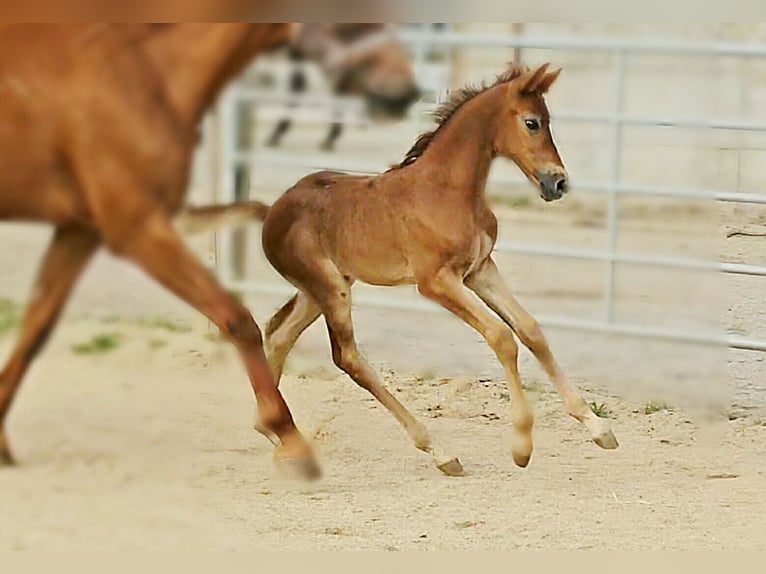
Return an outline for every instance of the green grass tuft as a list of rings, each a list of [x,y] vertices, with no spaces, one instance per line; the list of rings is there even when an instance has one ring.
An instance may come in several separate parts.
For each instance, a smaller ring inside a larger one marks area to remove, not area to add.
[[[612,413],[607,407],[604,403],[597,404],[596,402],[591,402],[589,405],[591,409],[598,417],[603,418],[612,418]]]
[[[74,345],[71,348],[73,353],[83,355],[95,355],[108,353],[118,348],[122,342],[122,336],[114,333],[108,333],[95,335],[90,341]]]
[[[21,320],[21,310],[19,306],[10,300],[0,298],[0,336],[15,329],[19,324]]]
[[[659,412],[669,412],[673,409],[667,404],[661,401],[651,401],[645,404],[643,408],[643,413],[647,415],[653,414]]]

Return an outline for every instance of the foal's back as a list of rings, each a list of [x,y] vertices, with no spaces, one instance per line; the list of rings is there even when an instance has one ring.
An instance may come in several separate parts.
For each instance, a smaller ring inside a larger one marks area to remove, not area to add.
[[[413,224],[403,215],[411,212],[415,194],[404,173],[390,172],[377,176],[361,176],[331,171],[321,171],[302,178],[273,204],[265,218],[262,238],[264,250],[271,263],[282,273],[297,279],[302,266],[314,265],[311,261],[330,262],[348,277],[376,285],[393,285],[414,282],[408,237]]]

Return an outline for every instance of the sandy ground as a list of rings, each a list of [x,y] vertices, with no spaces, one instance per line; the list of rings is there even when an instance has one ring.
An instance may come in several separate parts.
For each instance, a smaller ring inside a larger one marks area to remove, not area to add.
[[[536,451],[528,469],[517,469],[510,458],[508,404],[501,382],[465,378],[421,380],[385,375],[389,387],[461,458],[469,475],[459,478],[446,478],[431,466],[429,457],[415,450],[392,418],[344,377],[287,377],[282,388],[305,433],[314,440],[326,474],[321,482],[308,485],[283,480],[272,465],[269,444],[248,428],[253,404],[236,358],[226,346],[194,333],[174,333],[163,328],[73,320],[28,381],[10,424],[21,466],[0,472],[0,546],[4,549],[132,548],[293,549],[531,549],[766,548],[763,490],[766,485],[766,427],[747,419],[704,424],[676,411],[643,412],[643,407],[586,387],[587,398],[607,406],[622,447],[604,452],[588,441],[584,429],[563,414],[559,401],[546,384],[527,385],[537,414]],[[107,356],[74,356],[69,345],[105,331],[119,329],[124,343]]]

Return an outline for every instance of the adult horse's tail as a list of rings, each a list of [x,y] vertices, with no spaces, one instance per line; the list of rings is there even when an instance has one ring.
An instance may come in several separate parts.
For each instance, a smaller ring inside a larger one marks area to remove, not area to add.
[[[192,235],[216,230],[223,227],[232,226],[239,226],[256,221],[263,221],[268,211],[270,206],[258,201],[245,201],[226,205],[212,205],[193,207],[188,207],[178,216],[177,221],[182,232],[187,235]]]

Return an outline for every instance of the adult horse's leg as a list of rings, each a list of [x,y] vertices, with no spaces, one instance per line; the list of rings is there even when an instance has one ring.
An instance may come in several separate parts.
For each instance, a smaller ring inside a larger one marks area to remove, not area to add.
[[[414,417],[382,384],[374,370],[358,350],[354,335],[351,313],[350,283],[336,269],[307,288],[319,306],[325,318],[331,343],[333,360],[338,367],[346,373],[361,387],[368,391],[382,404],[386,407],[404,428],[418,449],[432,455],[435,465],[447,475],[461,475],[463,471],[462,465],[456,457],[449,456],[432,438],[425,426]],[[333,264],[327,263],[326,268]]]
[[[275,384],[278,388],[286,358],[292,348],[299,337],[320,315],[319,308],[310,296],[300,291],[277,311],[267,325],[265,344],[267,358]],[[255,430],[262,434],[276,446],[280,445],[278,437],[263,425],[256,410],[254,425]]]
[[[461,277],[444,270],[431,277],[424,278],[418,282],[418,290],[426,297],[433,300],[455,314],[481,334],[505,368],[507,384],[512,398],[511,415],[514,433],[512,437],[512,454],[517,465],[524,467],[528,464],[533,449],[531,432],[534,418],[532,410],[527,402],[523,392],[517,364],[518,347],[511,329],[496,318],[477,301],[470,294],[463,284]]]
[[[213,276],[191,253],[174,227],[170,218],[160,211],[156,211],[145,219],[141,227],[112,247],[120,254],[136,263],[161,284],[205,315],[234,343],[243,359],[256,397],[260,418],[264,426],[277,436],[281,443],[275,452],[275,459],[285,468],[306,478],[318,477],[319,470],[307,443],[296,427],[288,407],[274,382],[264,354],[261,333],[250,312],[222,288]]]
[[[499,272],[493,260],[489,257],[479,269],[466,279],[466,285],[473,291],[511,327],[525,346],[529,348],[542,365],[561,397],[569,414],[588,428],[595,443],[605,449],[617,448],[618,443],[605,419],[598,417],[589,407],[579,392],[568,384],[561,369],[557,363],[537,322],[519,303],[512,294]]]
[[[13,461],[5,430],[5,420],[15,395],[24,376],[34,358],[43,348],[56,323],[61,311],[82,271],[92,256],[99,244],[98,236],[89,231],[76,228],[61,228],[56,230],[43,260],[22,325],[18,341],[5,367],[0,374],[0,464],[9,464]]]
[[[278,147],[284,134],[290,129],[292,122],[289,117],[285,117],[278,122],[267,141],[266,145],[270,147]],[[289,90],[291,94],[303,94],[306,90],[307,80],[303,70],[299,68],[292,71],[290,78],[290,86]],[[295,104],[289,104],[288,109],[288,114],[297,107]]]
[[[288,118],[281,118],[277,124],[266,142],[266,146],[271,147],[278,147],[284,134],[290,129],[292,121]]]

